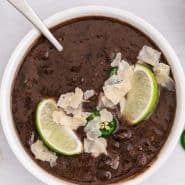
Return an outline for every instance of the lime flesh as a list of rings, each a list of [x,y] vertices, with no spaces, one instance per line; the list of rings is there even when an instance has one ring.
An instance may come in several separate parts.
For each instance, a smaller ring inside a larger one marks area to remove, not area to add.
[[[45,99],[40,102],[37,107],[36,112],[36,127],[39,134],[42,140],[47,147],[53,151],[60,154],[69,155],[73,155],[81,153],[82,149],[82,145],[79,139],[73,131],[73,130],[69,128],[56,123],[53,120],[53,112],[58,110],[57,107],[56,102],[52,99]]]
[[[147,66],[141,64],[137,64],[135,68],[133,77],[131,81],[132,88],[129,92],[127,96],[127,99],[124,112],[124,115],[128,121],[132,124],[136,124],[148,118],[154,110],[156,106],[158,101],[159,91],[157,81],[155,76],[151,69]]]

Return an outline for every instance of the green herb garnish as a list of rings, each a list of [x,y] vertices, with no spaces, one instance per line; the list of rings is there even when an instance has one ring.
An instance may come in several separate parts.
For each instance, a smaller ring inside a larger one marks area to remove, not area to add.
[[[100,116],[100,112],[97,110],[93,111],[87,118],[87,121],[90,121],[94,119],[95,117]]]
[[[100,127],[101,135],[102,137],[106,137],[112,135],[113,133],[116,129],[116,120],[114,119],[110,122],[106,122],[100,123]]]
[[[112,135],[116,128],[116,120],[114,119],[110,122],[105,122],[99,123],[99,129],[101,133],[102,138],[103,137],[107,137],[111,135]],[[100,116],[100,112],[97,110],[93,111],[88,117],[87,120],[88,122],[91,121],[97,117]]]
[[[109,76],[117,75],[118,69],[117,65],[116,67],[112,67],[110,70]]]

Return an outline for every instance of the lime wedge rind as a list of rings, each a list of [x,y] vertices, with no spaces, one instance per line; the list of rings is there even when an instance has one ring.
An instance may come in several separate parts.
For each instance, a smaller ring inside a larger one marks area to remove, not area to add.
[[[127,120],[133,125],[137,124],[142,121],[146,120],[153,112],[154,111],[158,101],[159,95],[159,90],[156,78],[154,74],[151,69],[147,66],[142,64],[137,64],[135,68],[134,72],[138,72],[139,71],[144,72],[150,82],[149,83],[151,86],[150,93],[150,97],[148,101],[147,105],[140,113],[135,119],[133,119],[128,116],[127,104],[126,102],[125,111],[124,113]]]
[[[42,111],[46,105],[46,104],[50,104],[51,107],[52,105],[52,111],[56,111],[57,110],[57,106],[55,100],[51,99],[44,99],[46,100],[42,100],[38,105],[36,109],[36,127],[37,131],[43,142],[50,150],[55,152],[59,154],[66,155],[71,156],[69,155],[73,155],[80,154],[82,151],[82,145],[79,139],[76,135],[71,129],[55,123],[50,121],[50,124],[49,122],[45,124],[43,123],[42,123],[41,119]],[[61,143],[62,135],[66,137],[67,139],[68,140],[64,142],[65,146],[64,145],[65,149],[61,147],[57,146],[57,142],[61,142],[59,143]],[[67,151],[66,146],[70,144],[77,146],[72,150],[68,149]],[[54,131],[54,129],[57,133],[57,134],[51,132]],[[59,133],[62,134],[59,136],[58,132]],[[56,141],[56,142],[52,142],[53,140]],[[47,128],[43,128],[46,126],[47,126]],[[53,131],[50,132],[50,129],[51,130]],[[47,129],[50,128],[49,130]],[[49,124],[49,128],[48,126]]]
[[[156,107],[158,101],[159,95],[159,89],[156,77],[155,76],[151,69],[149,67],[145,67],[145,72],[147,72],[148,76],[152,77],[150,78],[152,86],[152,88],[151,101],[143,112],[144,112],[143,116],[136,122],[138,122],[142,121],[146,119],[152,114]],[[143,68],[144,65],[139,64],[137,65]]]

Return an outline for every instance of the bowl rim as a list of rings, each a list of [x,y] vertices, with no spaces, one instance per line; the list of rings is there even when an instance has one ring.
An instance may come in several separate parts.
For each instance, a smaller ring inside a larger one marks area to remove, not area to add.
[[[176,84],[177,103],[176,110],[175,120],[170,133],[167,140],[158,155],[159,156],[149,169],[146,169],[144,173],[142,173],[135,177],[125,181],[121,181],[117,183],[112,183],[118,185],[134,185],[138,184],[142,182],[152,175],[165,162],[172,152],[175,147],[177,143],[184,125],[185,115],[185,111],[183,111],[183,107],[185,107],[185,92],[182,90],[185,85],[185,80],[183,70],[177,56],[172,48],[163,36],[154,28],[148,23],[142,19],[138,17],[127,11],[121,9],[104,6],[81,6],[61,11],[48,18],[44,21],[46,25],[50,28],[68,20],[79,17],[90,16],[102,16],[119,19],[124,22],[127,22],[134,27],[135,27],[151,38],[161,50],[166,57],[169,64],[170,64],[172,71]],[[41,35],[36,29],[32,29],[21,41],[16,48],[10,58],[7,65],[3,75],[0,92],[0,108],[1,122],[3,129],[5,135],[9,145],[16,157],[29,172],[36,177],[46,184],[51,185],[74,185],[74,184],[64,180],[62,180],[50,174],[43,169],[34,162],[25,150],[20,141],[15,128],[12,116],[11,107],[11,92],[12,84],[18,68],[21,63],[24,56],[31,46],[34,41]]]

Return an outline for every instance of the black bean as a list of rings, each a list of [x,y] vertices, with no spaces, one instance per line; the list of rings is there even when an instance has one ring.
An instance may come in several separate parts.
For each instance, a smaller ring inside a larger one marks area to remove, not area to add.
[[[105,168],[107,165],[110,166],[112,161],[110,157],[105,155],[100,155],[102,156],[99,156],[96,163],[96,167],[100,169],[103,168]]]
[[[26,107],[24,108],[30,109],[31,105],[32,102],[30,97],[28,97],[30,96],[26,97],[24,106]]]
[[[112,176],[110,171],[98,170],[96,174],[97,179],[101,181],[106,181],[110,180]]]
[[[38,84],[38,81],[37,80],[33,78],[34,79],[26,79],[24,82],[24,86],[26,89],[30,89],[33,88],[34,85]]]
[[[48,95],[48,91],[47,87],[45,87],[43,86],[40,91],[40,92],[43,96],[47,96]]]
[[[143,139],[141,142],[143,147],[146,147],[151,146],[151,143],[149,139],[147,138]]]
[[[118,169],[120,162],[120,157],[118,156],[112,156],[112,160],[110,165],[112,169],[116,170],[117,169]]]
[[[139,144],[138,149],[139,151],[143,151],[143,147],[140,145]]]
[[[49,52],[47,50],[44,54],[44,57],[46,60],[49,56]]]
[[[146,154],[140,154],[139,156],[138,154],[137,161],[138,165],[141,167],[146,165],[147,163],[147,158]]]
[[[124,130],[120,130],[120,131],[115,133],[113,136],[114,139],[118,141],[122,141],[129,140],[132,136],[132,131],[129,129],[122,129]]]
[[[126,173],[130,171],[133,166],[133,165],[132,161],[127,160],[123,162],[123,166],[122,169],[124,173]]]
[[[52,74],[54,71],[51,67],[47,66],[43,66],[42,69],[43,73],[47,75]]]
[[[72,66],[70,69],[71,72],[79,72],[81,68],[81,66],[79,65],[77,66]]]
[[[126,146],[126,150],[127,150],[129,155],[131,156],[129,157],[135,158],[137,154],[136,150],[137,152],[137,148],[133,148],[135,147],[130,143],[129,142]]]
[[[162,130],[156,127],[153,128],[153,133],[157,135],[158,136],[162,136],[163,134]]]
[[[150,140],[151,142],[155,141],[155,136],[153,135],[150,136]]]
[[[146,154],[154,154],[156,150],[156,148],[155,147],[151,145],[151,146],[148,147],[146,152],[148,153]]]
[[[120,143],[116,141],[116,142],[113,143],[113,147],[116,149],[119,149],[120,147]]]
[[[126,146],[126,150],[129,152],[133,150],[134,148],[132,144],[130,143],[129,142]]]

